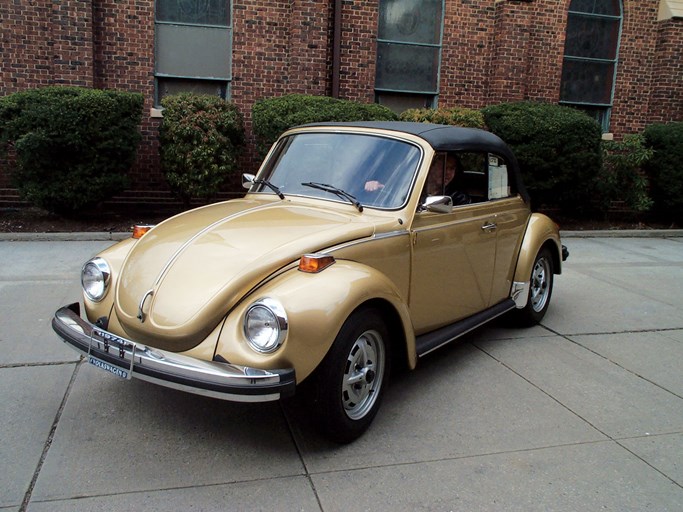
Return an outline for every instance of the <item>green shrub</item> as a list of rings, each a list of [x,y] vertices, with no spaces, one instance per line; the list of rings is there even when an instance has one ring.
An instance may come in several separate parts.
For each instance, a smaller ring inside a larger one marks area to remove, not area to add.
[[[650,179],[651,187],[651,195],[654,202],[654,211],[663,221],[683,222],[683,161],[683,122],[672,122],[674,123],[652,125],[646,128],[643,134],[645,139],[646,145],[654,151],[652,158],[645,164],[645,170]]]
[[[476,128],[484,128],[485,126],[483,114],[477,110],[458,107],[447,109],[443,108],[435,109],[430,109],[426,108],[420,109],[410,109],[403,112],[400,116],[400,121],[415,122],[422,122]]]
[[[237,161],[244,142],[244,129],[242,115],[234,104],[214,96],[185,93],[164,98],[161,103],[164,108],[163,119],[160,129],[160,147],[161,167],[172,191],[187,205],[194,196],[206,198],[216,194],[229,175],[237,168]]]
[[[601,129],[596,121],[576,109],[552,104],[520,102],[490,106],[482,110],[487,126],[509,144],[518,159],[526,186],[531,196],[534,206],[557,207],[570,214],[589,211],[593,198],[592,186],[601,168]]]
[[[35,205],[57,213],[68,214],[86,209],[123,190],[127,184],[127,172],[134,161],[137,147],[141,139],[139,128],[144,97],[140,94],[69,87],[48,87],[41,89],[28,90],[0,98],[0,146],[14,148],[16,167],[12,171],[14,183],[22,198]]]
[[[281,134],[291,127],[309,123],[335,121],[382,121],[397,120],[397,116],[389,108],[376,104],[363,104],[351,101],[335,99],[330,97],[292,94],[279,97],[260,100],[255,103],[252,110],[253,128],[257,144],[257,151],[261,157],[265,156],[270,147]]]
[[[623,202],[630,209],[635,212],[646,212],[652,207],[652,201],[648,194],[648,181],[642,170],[643,165],[652,157],[653,151],[645,146],[644,136],[636,135],[626,135],[622,141],[603,141],[603,165],[596,179],[596,187],[602,211],[606,213],[615,202]]]

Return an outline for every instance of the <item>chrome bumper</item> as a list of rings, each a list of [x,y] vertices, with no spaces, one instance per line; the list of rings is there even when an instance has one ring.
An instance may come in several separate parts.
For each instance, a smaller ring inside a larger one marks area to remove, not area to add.
[[[112,334],[82,319],[79,303],[59,308],[52,321],[52,328],[68,345],[85,356],[89,362],[120,377],[142,379],[164,386],[188,392],[230,401],[249,402],[273,401],[295,393],[295,369],[264,370],[213,361],[205,361],[139,344]]]

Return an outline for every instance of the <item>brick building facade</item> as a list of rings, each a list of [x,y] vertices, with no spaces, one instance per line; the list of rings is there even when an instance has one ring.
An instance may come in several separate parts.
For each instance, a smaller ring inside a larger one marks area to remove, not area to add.
[[[379,88],[378,57],[396,41],[383,41],[381,24],[393,20],[386,13],[394,4],[426,3],[440,15],[430,47],[438,57],[435,90],[415,97],[432,105],[477,108],[506,101],[529,100],[560,102],[569,10],[599,4],[613,6],[612,16],[601,21],[619,23],[618,39],[613,38],[617,54],[608,124],[604,127],[616,137],[639,131],[652,122],[683,121],[683,3],[679,0],[489,0],[193,0],[173,0],[175,8],[193,4],[227,3],[228,68],[226,95],[236,103],[246,118],[248,143],[253,143],[250,133],[250,111],[255,100],[291,93],[330,95],[363,102],[376,102],[395,93]],[[168,201],[169,194],[158,168],[157,146],[159,78],[157,33],[161,30],[155,19],[160,0],[6,0],[0,3],[0,95],[47,85],[70,85],[136,91],[146,96],[141,130],[144,138],[131,176],[133,186],[124,196],[131,201]],[[0,202],[16,199],[5,165],[0,174]],[[244,169],[254,171],[254,159],[245,158]],[[398,92],[400,99],[412,101],[411,93]],[[423,52],[419,43],[412,50]]]

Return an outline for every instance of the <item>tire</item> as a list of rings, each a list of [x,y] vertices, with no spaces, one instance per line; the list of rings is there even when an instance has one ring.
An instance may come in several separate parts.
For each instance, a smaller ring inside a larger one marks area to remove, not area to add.
[[[368,429],[378,411],[388,378],[389,369],[388,330],[379,312],[373,309],[364,309],[356,312],[349,317],[342,327],[330,350],[317,370],[316,402],[317,426],[324,436],[337,443],[348,443],[358,438]]]
[[[528,299],[525,307],[514,312],[517,323],[522,326],[531,326],[539,323],[545,315],[549,306],[551,297],[554,280],[554,267],[552,255],[548,249],[541,249],[537,255],[534,261],[530,278],[530,286]]]

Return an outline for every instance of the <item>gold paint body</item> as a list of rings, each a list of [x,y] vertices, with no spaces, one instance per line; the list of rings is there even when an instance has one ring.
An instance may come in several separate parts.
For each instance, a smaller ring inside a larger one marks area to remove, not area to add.
[[[366,208],[362,213],[346,201],[287,196],[283,201],[270,192],[248,193],[244,198],[215,204],[178,215],[159,224],[139,240],[126,240],[100,253],[112,269],[112,285],[103,300],[97,303],[84,299],[88,320],[109,316],[109,331],[150,346],[206,360],[218,357],[231,363],[264,369],[295,368],[298,383],[316,368],[334,341],[342,325],[354,310],[370,302],[392,312],[393,332],[402,333],[390,342],[404,345],[408,367],[416,366],[415,337],[471,315],[510,297],[513,281],[529,281],[533,260],[542,246],[549,243],[556,255],[558,274],[561,248],[557,226],[545,216],[532,214],[521,196],[456,207],[449,214],[416,211],[434,150],[421,137],[376,129],[354,127],[353,131],[401,138],[420,146],[423,156],[410,198],[402,209],[389,211]],[[277,300],[284,306],[290,326],[284,344],[272,354],[259,354],[249,347],[243,331],[244,313],[253,302],[266,296]],[[300,255],[317,252],[332,254],[337,262],[318,274],[302,273],[297,267]],[[138,319],[141,297],[152,291],[143,306],[144,323]],[[481,228],[489,221],[498,225],[493,233]],[[313,128],[300,128],[289,133],[309,131]],[[345,128],[327,128],[337,132]]]

